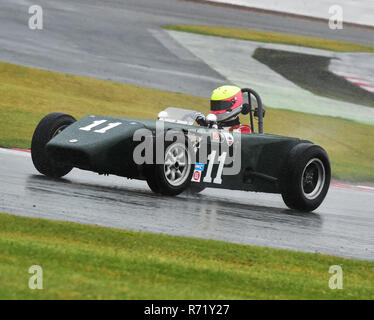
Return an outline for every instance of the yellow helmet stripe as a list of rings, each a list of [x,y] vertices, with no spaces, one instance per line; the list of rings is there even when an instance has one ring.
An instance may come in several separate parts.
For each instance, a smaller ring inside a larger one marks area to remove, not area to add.
[[[241,91],[241,87],[226,85],[224,86],[219,87],[212,92],[211,100],[222,100],[227,99],[232,97]]]

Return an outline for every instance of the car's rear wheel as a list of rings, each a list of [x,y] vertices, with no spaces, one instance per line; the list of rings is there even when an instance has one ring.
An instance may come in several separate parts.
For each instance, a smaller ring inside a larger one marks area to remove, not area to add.
[[[324,149],[319,146],[308,143],[303,143],[296,146],[291,150],[283,171],[283,175],[280,180],[280,185],[282,197],[286,205],[293,209],[304,211],[312,211],[319,207],[328,192],[331,178],[331,170],[328,156]]]
[[[72,170],[72,166],[67,166],[63,164],[57,163],[49,157],[46,151],[46,144],[54,137],[61,132],[67,127],[76,121],[72,116],[61,113],[51,113],[43,118],[39,123],[34,132],[31,144],[31,154],[33,163],[36,169],[41,173],[47,176],[56,178],[61,177],[67,174]]]
[[[189,186],[193,172],[193,165],[191,162],[191,152],[188,147],[187,144],[179,142],[165,142],[164,163],[151,165],[146,168],[147,182],[152,191],[166,195],[177,195],[184,191]]]

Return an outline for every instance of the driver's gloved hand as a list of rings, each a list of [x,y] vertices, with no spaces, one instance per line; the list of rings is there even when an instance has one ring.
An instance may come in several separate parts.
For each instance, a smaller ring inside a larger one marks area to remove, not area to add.
[[[207,126],[207,122],[205,116],[201,113],[197,113],[195,116],[195,121],[201,126]]]

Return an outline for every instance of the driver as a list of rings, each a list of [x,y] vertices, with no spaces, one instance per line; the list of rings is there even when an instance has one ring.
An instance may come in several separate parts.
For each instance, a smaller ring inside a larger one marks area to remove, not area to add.
[[[241,125],[240,122],[239,115],[242,111],[243,107],[243,96],[241,88],[234,86],[226,85],[217,88],[212,92],[211,99],[211,114],[215,114],[217,118],[217,122],[218,128],[222,129],[226,131],[231,131],[245,133],[251,133],[251,128],[247,125]],[[198,124],[203,124],[201,123],[197,120]]]

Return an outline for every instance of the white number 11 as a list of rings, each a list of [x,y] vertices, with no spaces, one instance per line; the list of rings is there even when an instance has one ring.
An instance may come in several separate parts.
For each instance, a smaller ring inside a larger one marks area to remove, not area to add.
[[[226,156],[227,152],[223,152],[218,158],[217,161],[218,159],[219,164],[216,177],[214,178],[213,183],[217,184],[221,184],[222,182],[222,178],[221,178],[225,161]],[[209,162],[207,172],[203,180],[203,182],[210,183],[212,182],[212,176],[211,178],[212,170],[216,154],[216,150],[213,150],[210,155],[209,153],[208,160]]]
[[[80,130],[87,131],[92,131],[90,130],[106,122],[108,121],[106,120],[95,120],[93,123],[85,127],[80,128]],[[94,130],[94,132],[100,133],[104,133],[113,128],[118,126],[122,124],[121,122],[117,122],[115,123],[110,123],[105,127],[101,129],[98,130]]]

